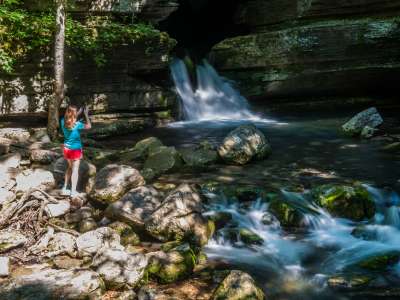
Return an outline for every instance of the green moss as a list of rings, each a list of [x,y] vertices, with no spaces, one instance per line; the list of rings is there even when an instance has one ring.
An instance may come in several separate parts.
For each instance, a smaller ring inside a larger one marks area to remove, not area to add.
[[[242,227],[239,231],[239,234],[241,241],[247,245],[262,245],[264,241],[262,238],[255,233],[247,229],[243,228]]]
[[[391,252],[383,254],[379,254],[369,258],[359,263],[358,262],[358,266],[364,269],[373,270],[384,270],[393,265],[397,263],[400,259],[400,252],[394,251],[395,252]]]
[[[287,227],[296,227],[301,226],[301,223],[303,218],[301,214],[284,202],[282,201],[278,198],[275,198],[270,201],[269,208],[269,210],[279,221],[282,226]]]

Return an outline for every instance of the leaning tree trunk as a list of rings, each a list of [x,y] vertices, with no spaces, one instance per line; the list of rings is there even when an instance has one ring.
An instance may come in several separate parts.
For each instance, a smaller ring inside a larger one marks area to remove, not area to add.
[[[48,123],[47,130],[49,135],[52,140],[56,139],[58,135],[59,119],[59,109],[64,98],[64,58],[65,36],[65,4],[66,0],[56,0],[56,7],[57,11],[56,16],[56,28],[54,60],[55,81],[54,82],[54,97],[51,97],[49,102],[48,109]]]

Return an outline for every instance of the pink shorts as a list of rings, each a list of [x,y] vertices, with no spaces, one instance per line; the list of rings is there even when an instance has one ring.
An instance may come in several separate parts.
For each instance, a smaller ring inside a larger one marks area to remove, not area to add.
[[[63,149],[64,158],[67,160],[77,160],[82,159],[83,153],[82,149],[69,149],[64,146]]]

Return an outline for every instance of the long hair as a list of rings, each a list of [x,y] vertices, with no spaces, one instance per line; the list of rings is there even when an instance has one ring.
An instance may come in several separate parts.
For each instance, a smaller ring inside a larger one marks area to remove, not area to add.
[[[72,129],[74,127],[77,120],[77,107],[73,105],[69,105],[65,111],[64,120],[65,127],[68,129]]]

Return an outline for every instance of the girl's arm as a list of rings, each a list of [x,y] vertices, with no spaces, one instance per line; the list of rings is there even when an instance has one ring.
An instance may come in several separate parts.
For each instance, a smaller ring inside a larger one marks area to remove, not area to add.
[[[85,125],[84,129],[91,129],[92,125],[91,127],[91,122],[89,117],[88,108],[86,105],[85,108],[84,107],[83,112],[85,120]]]

